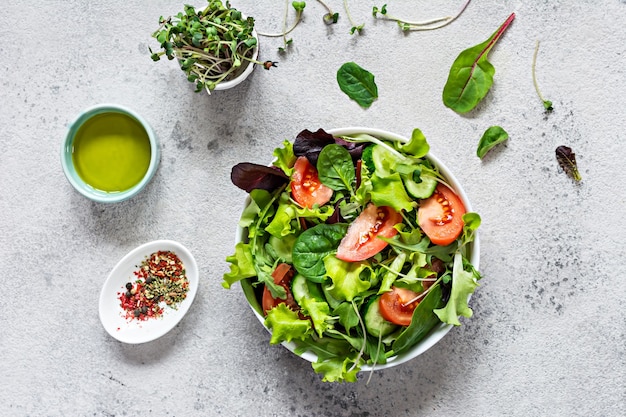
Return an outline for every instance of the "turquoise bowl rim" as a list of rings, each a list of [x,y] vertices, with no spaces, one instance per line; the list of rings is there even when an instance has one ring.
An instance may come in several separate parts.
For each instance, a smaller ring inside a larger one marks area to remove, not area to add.
[[[88,108],[78,115],[74,121],[69,124],[68,130],[61,148],[61,161],[64,173],[71,185],[82,195],[94,201],[102,203],[112,203],[124,201],[129,199],[141,192],[153,177],[157,170],[160,159],[160,151],[158,138],[149,124],[146,120],[134,111],[124,106],[115,104],[99,104]],[[146,173],[140,182],[128,189],[120,192],[107,192],[99,190],[84,182],[77,173],[73,164],[72,157],[72,152],[75,136],[79,128],[94,116],[105,113],[115,113],[124,114],[131,117],[141,124],[145,130],[149,138],[151,150],[151,159]]]

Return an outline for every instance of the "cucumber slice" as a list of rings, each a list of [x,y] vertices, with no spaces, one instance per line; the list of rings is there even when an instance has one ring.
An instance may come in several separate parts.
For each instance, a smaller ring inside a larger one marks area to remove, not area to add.
[[[430,197],[433,193],[435,189],[437,184],[437,180],[432,176],[428,175],[421,178],[421,182],[417,183],[408,175],[403,175],[404,184],[407,191],[413,198],[420,199],[424,199]]]
[[[292,278],[291,285],[291,290],[295,300],[300,305],[303,298],[312,298],[319,301],[326,301],[323,295],[319,284],[313,282],[307,279],[302,274],[297,274]]]
[[[398,326],[384,319],[380,312],[379,304],[380,296],[373,298],[368,302],[364,316],[364,322],[367,332],[374,337],[383,337],[391,333],[396,330]]]

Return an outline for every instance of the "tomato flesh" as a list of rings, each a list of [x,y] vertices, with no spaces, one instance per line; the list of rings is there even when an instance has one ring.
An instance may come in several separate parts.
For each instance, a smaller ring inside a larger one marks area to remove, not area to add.
[[[432,196],[422,201],[418,210],[418,224],[434,244],[445,246],[450,244],[460,236],[464,225],[462,217],[466,212],[465,206],[459,197],[449,188],[442,184],[438,184]]]
[[[312,208],[316,204],[320,206],[329,202],[333,194],[333,190],[320,182],[317,170],[308,160],[305,156],[298,157],[294,166],[294,171],[291,178],[291,184],[292,196],[297,203],[304,207]]]
[[[269,289],[265,285],[264,288],[262,298],[262,305],[263,311],[266,315],[268,311],[282,303],[286,304],[290,308],[295,311],[300,310],[290,290],[290,282],[295,274],[295,272],[289,264],[281,263],[276,268],[272,274],[273,279],[275,284],[282,286],[286,291],[286,298],[282,299],[273,297]]]
[[[378,207],[370,203],[349,227],[346,234],[340,243],[336,256],[339,259],[350,262],[361,261],[369,258],[375,255],[384,249],[388,243],[377,237],[391,238],[396,235],[397,231],[393,226],[402,221],[402,215],[390,207],[384,206]]]
[[[379,301],[380,312],[384,319],[392,323],[402,326],[407,326],[411,324],[413,312],[418,305],[420,301],[412,301],[420,295],[413,291],[404,288],[392,287],[391,291],[382,294]]]

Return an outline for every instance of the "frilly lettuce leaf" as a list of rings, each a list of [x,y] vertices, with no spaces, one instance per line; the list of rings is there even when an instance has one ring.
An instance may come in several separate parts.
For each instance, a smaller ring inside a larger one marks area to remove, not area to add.
[[[450,297],[445,307],[433,311],[442,322],[459,326],[461,324],[457,316],[471,317],[473,312],[468,305],[468,296],[473,293],[478,284],[475,279],[473,272],[464,271],[462,256],[459,252],[454,255],[454,262],[452,274],[452,283]]]
[[[403,210],[410,212],[417,206],[417,202],[410,198],[407,193],[400,175],[397,172],[384,177],[379,177],[376,172],[370,177],[372,188],[370,193],[371,201],[377,206],[390,206],[399,212]]]
[[[360,276],[361,272],[367,268],[371,268],[367,262],[347,262],[340,260],[334,256],[327,256],[324,260],[324,264],[326,271],[326,275],[331,278],[333,284],[328,289],[332,296],[339,300],[351,301],[357,296],[370,288],[371,283],[368,281],[361,280]]]
[[[334,208],[331,204],[320,207],[308,208],[304,207],[300,207],[290,202],[288,193],[283,193],[280,197],[280,201],[274,217],[265,229],[269,233],[273,236],[280,238],[296,232],[299,229],[294,229],[294,223],[291,221],[300,218],[313,218],[318,219],[322,222],[326,221],[334,212]],[[297,222],[295,227],[299,227]]]
[[[327,302],[317,300],[313,298],[304,297],[300,302],[300,306],[302,309],[304,314],[308,316],[313,323],[314,329],[319,336],[322,337],[324,332],[333,326],[326,321],[330,318],[330,308]]]
[[[222,285],[224,288],[229,289],[232,284],[246,278],[253,277],[257,275],[254,265],[254,261],[252,255],[249,244],[238,242],[235,247],[235,253],[232,255],[227,257],[226,261],[230,263],[230,272],[225,274],[224,273]]]
[[[396,141],[396,148],[406,154],[418,158],[422,158],[428,153],[430,148],[428,143],[424,135],[421,131],[422,130],[415,128],[412,133],[411,139],[408,143],[404,144]]]
[[[283,303],[268,311],[264,324],[272,330],[270,344],[277,344],[286,341],[288,342],[294,339],[305,339],[312,331],[312,327],[309,320],[300,319],[297,313],[290,309]]]
[[[323,374],[322,382],[356,382],[357,378],[357,374],[361,368],[358,365],[352,369],[354,361],[349,358],[342,359],[340,358],[333,358],[323,361],[319,361],[312,364],[312,366],[315,372]]]
[[[274,149],[273,155],[274,155],[276,159],[273,163],[274,166],[281,168],[286,175],[291,176],[296,159],[293,150],[293,144],[289,141],[285,140],[283,143],[283,147]]]

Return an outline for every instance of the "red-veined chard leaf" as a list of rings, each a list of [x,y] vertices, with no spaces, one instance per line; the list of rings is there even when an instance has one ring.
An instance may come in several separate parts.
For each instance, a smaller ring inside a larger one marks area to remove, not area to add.
[[[378,98],[378,90],[374,79],[374,75],[353,62],[347,62],[341,66],[337,72],[337,81],[341,90],[353,100],[357,102],[362,108],[369,108],[373,102]]]
[[[556,148],[556,157],[559,164],[564,171],[576,181],[580,181],[582,178],[578,170],[575,155],[570,147],[564,146],[560,146]]]
[[[483,158],[489,150],[490,150],[498,144],[507,140],[509,136],[507,132],[503,128],[499,126],[490,126],[484,133],[479,142],[477,149],[477,155],[479,158]]]
[[[475,108],[478,103],[485,97],[492,85],[495,68],[487,59],[490,51],[514,19],[516,14],[512,13],[491,37],[484,42],[461,52],[452,65],[443,92],[443,104],[459,113],[465,113]]]

